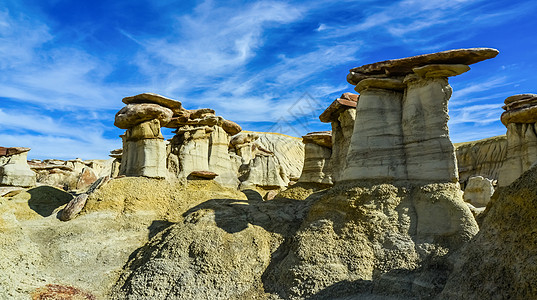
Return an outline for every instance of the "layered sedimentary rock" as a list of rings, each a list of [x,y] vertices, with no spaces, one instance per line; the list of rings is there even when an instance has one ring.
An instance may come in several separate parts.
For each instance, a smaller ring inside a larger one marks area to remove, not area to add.
[[[176,128],[175,135],[170,142],[168,158],[168,169],[179,178],[186,178],[193,172],[213,172],[217,174],[216,181],[227,186],[238,186],[239,182],[237,176],[239,170],[234,158],[230,155],[229,151],[231,136],[243,130],[239,125],[214,114],[214,110],[210,109],[199,109],[197,110],[188,110],[181,115],[173,118],[171,122],[166,126],[172,128]]]
[[[125,134],[121,136],[123,140],[123,150],[119,174],[129,176],[142,176],[154,178],[164,178],[168,175],[166,164],[167,157],[166,146],[160,128],[170,123],[173,117],[180,114],[183,110],[180,102],[155,94],[149,93],[146,93],[124,98],[123,101],[127,105],[119,111],[116,115],[114,124],[118,127],[126,130]]]
[[[304,161],[304,145],[299,138],[292,137],[275,133],[266,133],[244,132],[233,138],[231,143],[240,163],[239,172],[239,178],[241,182],[241,188],[259,187],[271,189],[286,187],[290,181],[296,181],[301,174]]]
[[[346,164],[347,155],[351,140],[356,116],[356,106],[359,96],[351,93],[344,93],[341,97],[335,100],[319,117],[320,122],[331,123],[332,129],[332,153],[330,159],[330,165],[332,172],[332,180],[335,184],[340,179]]]
[[[328,130],[323,132],[312,132],[302,137],[305,145],[305,153],[303,170],[298,182],[307,183],[311,183],[332,184],[330,160],[332,152],[332,133]]]
[[[481,140],[456,144],[455,143],[457,163],[459,174],[459,181],[463,189],[471,176],[481,176],[493,180],[498,180],[500,171],[507,152],[507,137],[504,135]]]
[[[75,190],[79,191],[84,190],[91,186],[98,178],[111,175],[114,159],[104,160],[86,160],[76,159],[64,161],[62,160],[48,159],[46,160],[33,160],[29,161],[30,168],[37,174],[37,183],[40,185],[48,185],[60,188],[66,190]]]
[[[356,120],[347,159],[347,164],[342,180],[373,180],[408,181],[417,183],[438,182],[458,182],[458,174],[453,146],[449,138],[447,104],[452,92],[446,77],[462,74],[470,69],[467,65],[494,57],[498,54],[498,50],[486,48],[475,48],[453,50],[375,63],[352,69],[347,78],[348,82],[355,85],[360,97],[356,110]]]
[[[27,162],[27,155],[31,148],[15,147],[8,148],[0,147],[0,186],[5,186],[28,187],[35,186],[36,182],[36,173],[31,170]]]
[[[501,186],[506,186],[510,184],[524,172],[528,170],[533,163],[537,161],[537,94],[522,94],[509,97],[505,100],[504,112],[501,117],[501,121],[507,128],[507,147],[506,156],[499,176],[498,183]]]

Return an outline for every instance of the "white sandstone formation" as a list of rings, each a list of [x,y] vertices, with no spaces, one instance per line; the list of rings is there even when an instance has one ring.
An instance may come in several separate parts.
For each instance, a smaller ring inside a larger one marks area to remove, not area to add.
[[[313,132],[303,136],[303,142],[305,145],[305,153],[303,170],[298,182],[303,183],[316,183],[332,185],[332,181],[330,163],[330,158],[332,154],[332,133],[329,131],[324,131],[322,132]]]
[[[418,183],[445,182],[458,182],[458,174],[454,149],[449,137],[447,122],[449,118],[447,106],[452,90],[448,83],[447,77],[461,74],[469,70],[468,65],[492,58],[498,54],[498,50],[487,48],[473,48],[453,50],[375,63],[352,69],[347,78],[348,82],[356,86],[355,90],[360,93],[360,100],[357,105],[355,125],[347,158],[347,165],[341,180],[389,180],[395,182],[404,182],[408,181]]]
[[[0,147],[0,186],[30,187],[36,185],[36,174],[30,168],[27,162],[27,155],[30,148],[16,147],[7,148],[3,147]]]
[[[238,164],[235,157],[229,153],[231,136],[239,133],[242,129],[238,124],[215,115],[214,110],[206,108],[194,110],[186,110],[179,115],[174,117],[166,127],[175,128],[175,136],[171,139],[168,152],[168,168],[170,172],[179,178],[187,178],[193,172],[211,172],[217,174],[214,180],[225,186],[236,187],[239,185],[238,175]]]
[[[348,93],[344,93],[341,97],[335,100],[319,117],[320,121],[326,123],[331,123],[332,129],[332,151],[330,159],[330,165],[332,176],[332,180],[334,183],[339,180],[346,166],[346,159],[354,127],[356,116],[356,107],[359,95]]]
[[[470,177],[475,176],[482,176],[496,181],[498,180],[501,167],[506,156],[507,148],[507,139],[506,135],[502,135],[481,140],[456,144],[455,143],[457,163],[459,174],[459,180],[461,187],[465,187]]]
[[[504,112],[501,117],[502,122],[507,128],[507,151],[505,159],[502,166],[498,181],[499,186],[506,186],[510,184],[523,173],[530,169],[531,165],[537,161],[537,94],[521,94],[509,97],[505,101]]]
[[[492,196],[495,190],[493,184],[493,180],[486,178],[482,176],[474,176],[469,178],[464,191],[463,197],[464,201],[468,202],[477,208],[485,207],[489,203]]]
[[[171,121],[173,116],[178,115],[183,111],[181,103],[177,101],[155,94],[149,93],[145,93],[130,97],[127,97],[122,100],[127,105],[119,111],[116,115],[114,124],[118,127],[126,130],[125,134],[121,136],[123,140],[123,150],[119,174],[129,176],[141,176],[153,178],[165,178],[168,174],[166,163],[167,157],[166,144],[160,130],[161,127],[167,125]]]
[[[281,134],[271,133],[242,132],[232,138],[231,144],[239,160],[239,178],[241,182],[240,187],[242,189],[257,187],[268,189],[284,188],[292,181],[296,181],[301,174],[304,161],[304,146],[301,139]]]

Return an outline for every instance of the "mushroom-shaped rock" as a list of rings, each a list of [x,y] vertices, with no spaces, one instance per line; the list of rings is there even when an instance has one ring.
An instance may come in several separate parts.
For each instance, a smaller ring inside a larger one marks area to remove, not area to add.
[[[326,123],[336,121],[342,111],[349,108],[356,108],[357,102],[360,96],[355,94],[349,93],[344,93],[341,97],[337,99],[319,116],[320,121]]]
[[[141,104],[128,104],[124,107],[116,114],[115,119],[114,125],[122,129],[129,129],[143,122],[155,119],[159,120],[161,127],[165,125],[172,119],[173,113],[171,109],[162,106],[157,104],[149,103],[143,103]]]
[[[312,132],[302,137],[304,143],[313,143],[324,147],[331,148],[332,146],[332,135],[331,131],[322,131],[318,132]]]
[[[122,102],[126,104],[134,104],[151,103],[166,107],[172,110],[175,114],[185,110],[182,107],[181,102],[172,99],[153,93],[143,93],[138,95],[122,98]]]
[[[413,73],[414,68],[428,65],[439,64],[464,65],[468,65],[472,64],[495,57],[500,51],[490,48],[470,48],[468,49],[458,49],[439,52],[398,59],[387,60],[351,69],[347,79],[349,83],[355,85],[362,80],[374,76],[385,77],[404,76]]]
[[[537,94],[522,94],[513,96],[507,98],[504,103],[507,104],[503,107],[506,111],[502,114],[501,119],[502,123],[507,126],[510,123],[518,123],[522,124],[527,123],[537,123]]]

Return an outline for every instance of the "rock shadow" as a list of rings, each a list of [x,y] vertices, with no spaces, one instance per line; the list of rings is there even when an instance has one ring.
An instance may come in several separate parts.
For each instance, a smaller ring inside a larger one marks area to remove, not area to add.
[[[150,240],[159,233],[166,229],[175,223],[165,220],[154,220],[148,228],[149,231],[148,236],[148,240]]]
[[[29,207],[41,216],[46,217],[50,216],[57,208],[68,203],[69,201],[73,199],[72,195],[66,192],[53,187],[47,186],[41,186],[39,187],[33,188],[27,191],[31,196],[28,202]]]

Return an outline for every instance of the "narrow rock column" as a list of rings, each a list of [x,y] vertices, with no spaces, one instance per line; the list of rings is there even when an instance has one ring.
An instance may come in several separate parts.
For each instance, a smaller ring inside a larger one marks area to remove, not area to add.
[[[405,158],[403,146],[403,138],[401,124],[401,106],[404,86],[400,80],[392,79],[380,79],[371,78],[361,81],[355,88],[360,94],[360,99],[356,108],[356,120],[349,150],[347,156],[347,165],[341,180],[361,180],[368,179],[401,180],[406,179]]]
[[[356,107],[359,96],[351,93],[344,93],[341,97],[335,100],[319,117],[320,121],[326,123],[331,123],[332,131],[332,153],[330,157],[330,166],[332,177],[332,182],[335,183],[340,180],[341,177],[346,166],[346,161],[351,139],[353,133],[356,114]]]
[[[305,145],[305,154],[303,170],[298,182],[307,183],[311,183],[332,184],[330,163],[330,158],[332,153],[331,148],[332,147],[331,132],[312,132],[303,137],[303,141]]]
[[[469,70],[467,65],[429,65],[414,69],[414,74],[407,75],[404,81],[407,85],[403,99],[402,116],[402,126],[403,130],[408,179],[412,181],[435,182],[458,182],[458,173],[456,161],[455,149],[449,137],[448,120],[448,102],[452,93],[452,89],[448,82],[447,76],[459,75]]]
[[[506,111],[502,114],[501,119],[502,123],[507,127],[507,151],[506,156],[499,173],[498,186],[506,186],[510,184],[533,165],[537,160],[537,94],[521,94],[509,97],[505,101],[505,106],[503,107]]]
[[[163,136],[160,131],[160,124],[158,120],[151,120],[139,124],[130,129],[128,129],[123,137],[123,146],[124,152],[122,157],[121,174],[128,176],[141,176],[153,178],[165,178],[167,174],[166,161],[166,147]]]

